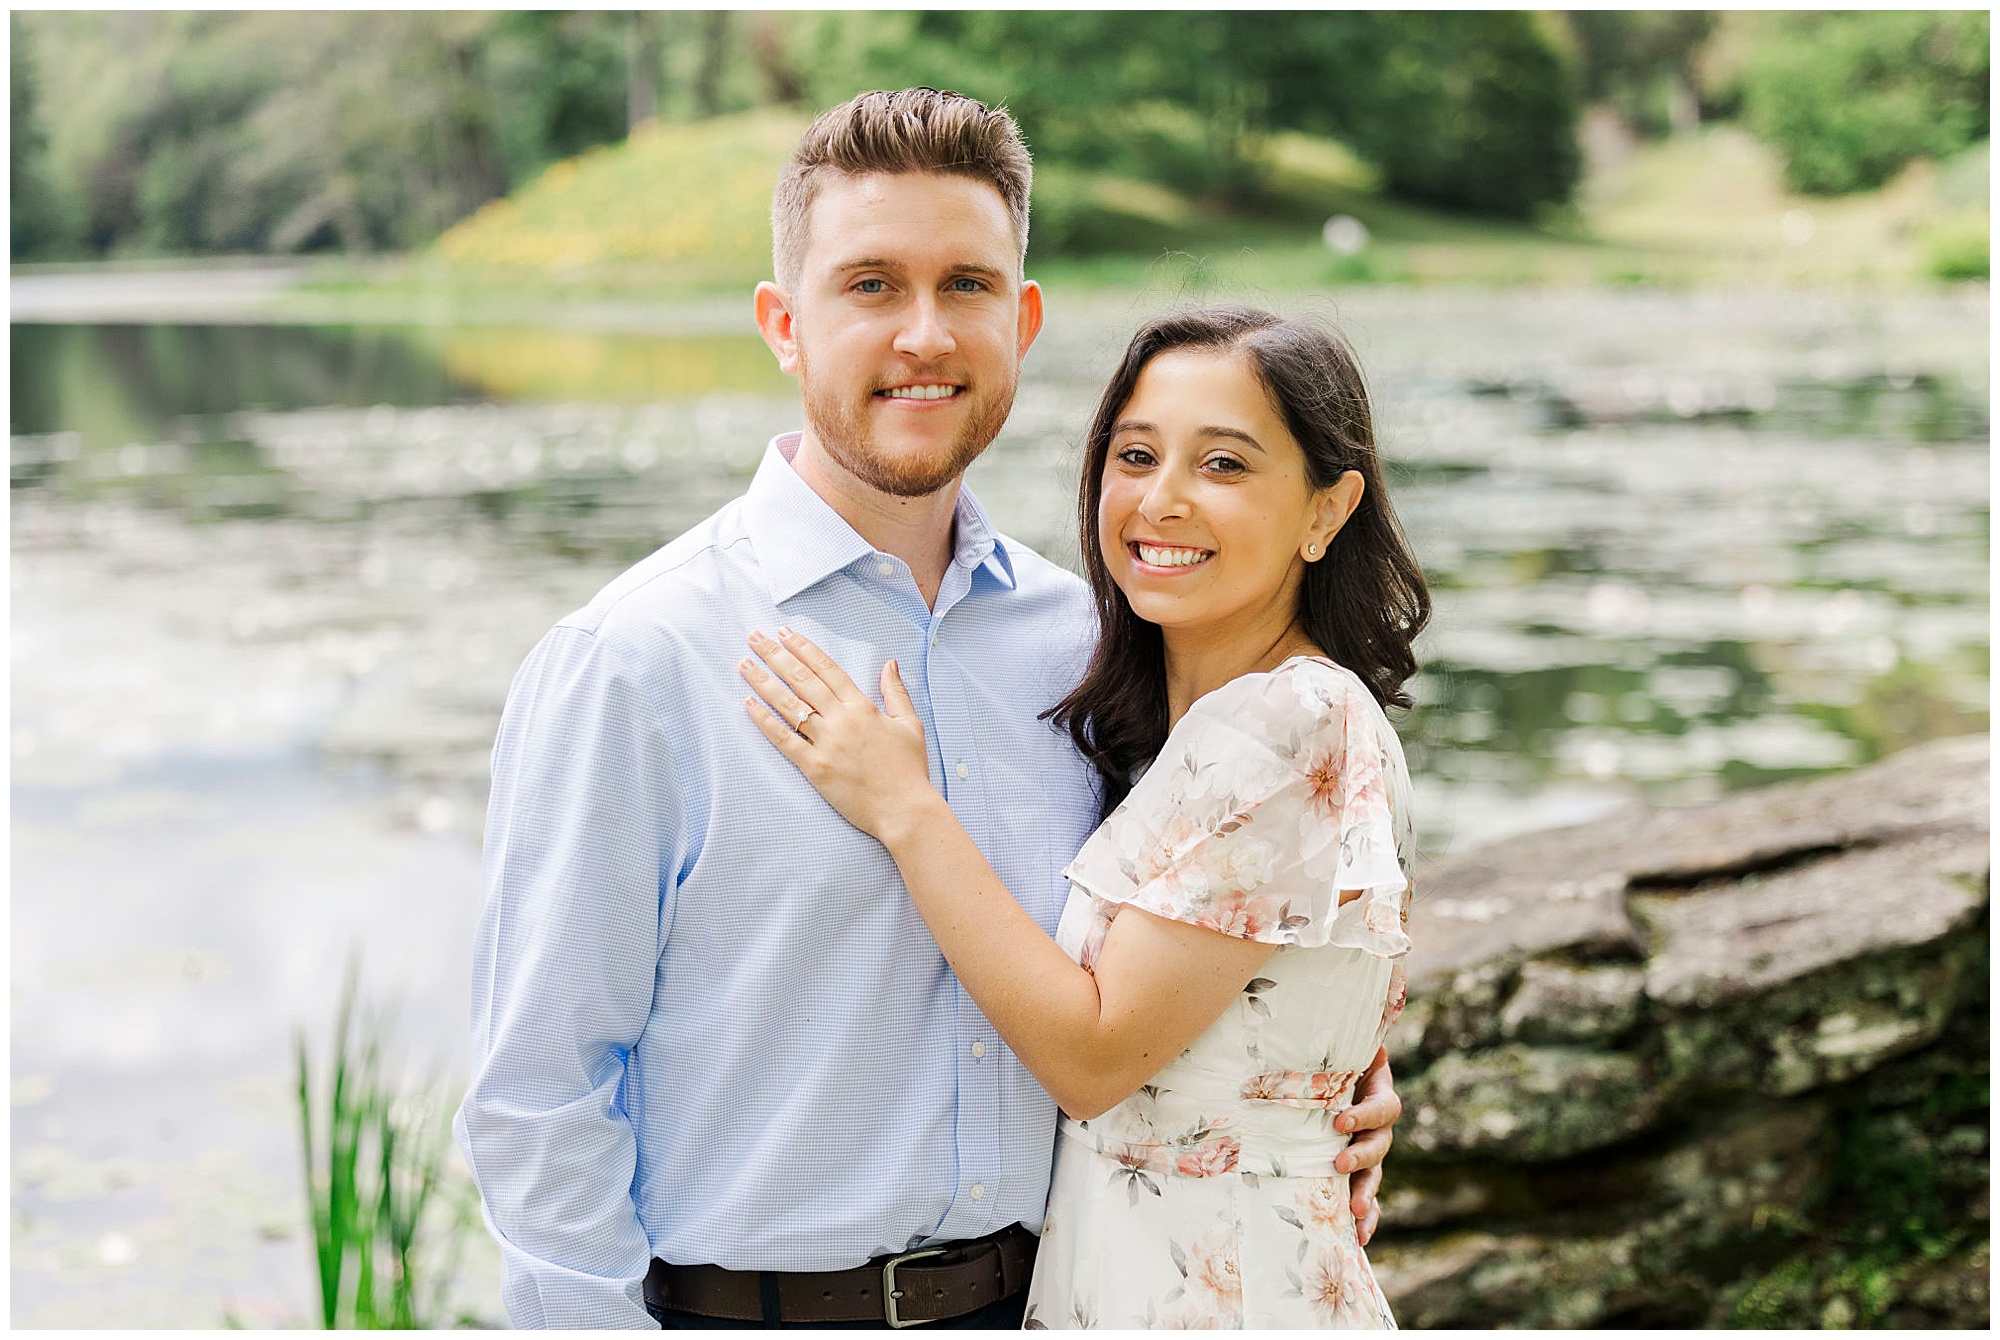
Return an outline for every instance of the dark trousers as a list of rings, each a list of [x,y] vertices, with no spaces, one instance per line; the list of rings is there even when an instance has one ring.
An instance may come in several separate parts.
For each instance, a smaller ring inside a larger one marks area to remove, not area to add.
[[[926,1323],[919,1329],[995,1329],[1018,1330],[1022,1327],[1028,1291],[1022,1288],[1012,1296],[960,1317]],[[655,1308],[648,1303],[648,1310],[664,1329],[760,1329],[767,1325],[761,1321],[724,1320]],[[788,1325],[787,1329],[888,1329],[886,1320],[872,1323],[854,1322],[796,1323]]]

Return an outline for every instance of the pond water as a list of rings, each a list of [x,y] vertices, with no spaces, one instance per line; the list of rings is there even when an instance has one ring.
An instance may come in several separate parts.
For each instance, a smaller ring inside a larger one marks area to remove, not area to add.
[[[14,1322],[27,1325],[276,1323],[310,1314],[286,1084],[291,1026],[325,1021],[348,946],[365,948],[370,980],[400,991],[410,1049],[459,1066],[487,753],[509,676],[538,636],[616,573],[741,491],[771,435],[797,426],[797,397],[748,327],[692,326],[663,311],[643,329],[14,324],[12,335]],[[1738,787],[1852,766],[1927,738],[1986,728],[1988,698],[1988,294],[1984,286],[1914,295],[1366,290],[1276,302],[1337,320],[1369,370],[1394,498],[1432,581],[1436,608],[1405,734],[1428,856],[1644,800],[1683,805]],[[1071,566],[1075,447],[1099,387],[1153,295],[1055,296],[1007,428],[969,478],[1003,529]],[[474,1245],[462,1305],[496,1319],[490,1260]]]

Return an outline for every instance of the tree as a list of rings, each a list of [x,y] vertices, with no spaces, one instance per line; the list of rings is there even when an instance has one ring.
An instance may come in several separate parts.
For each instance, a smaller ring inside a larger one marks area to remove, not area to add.
[[[43,249],[53,243],[58,226],[46,174],[47,141],[38,104],[38,77],[31,40],[19,13],[10,15],[10,255],[18,259]]]
[[[1581,92],[1588,101],[1610,103],[1639,133],[1656,136],[1691,128],[1699,120],[1695,58],[1715,27],[1715,15],[1701,10],[1625,11],[1587,10],[1568,13],[1567,20],[1578,46]]]
[[[52,57],[47,80],[20,77],[29,43],[16,41],[15,103],[44,90],[41,110],[52,128],[51,179],[74,193],[92,250],[174,252],[401,248],[423,243],[473,208],[562,158],[623,137],[627,127],[625,19],[605,12],[379,12],[35,13],[27,25],[37,51]],[[38,120],[16,115],[16,143],[26,147]]]
[[[1316,16],[1348,20],[1325,28],[1317,50],[1300,33],[1285,57],[1287,122],[1336,135],[1381,169],[1387,189],[1402,198],[1478,213],[1527,218],[1540,206],[1568,201],[1582,170],[1574,131],[1579,108],[1575,77],[1555,41],[1535,15],[1517,11],[1477,11],[1451,14],[1394,12]]]
[[[630,11],[626,16],[626,36],[627,132],[654,120],[658,114],[661,65],[660,32],[656,14],[650,11]]]
[[[1788,180],[1795,189],[1818,194],[1835,194],[1879,187],[1914,157],[1944,157],[1990,134],[1990,25],[1987,13],[1890,11],[1774,14],[1765,39],[1749,56],[1743,74],[1744,114],[1752,129],[1784,155]]]
[[[1381,167],[1392,192],[1467,210],[1515,215],[1567,199],[1581,169],[1573,132],[1577,106],[1574,76],[1545,23],[1524,13],[1245,12],[1223,11],[941,11],[845,17],[813,31],[819,101],[835,101],[863,88],[927,82],[1005,104],[1017,115],[1040,162],[1131,172],[1175,187],[1246,204],[1258,198],[1257,147],[1270,132],[1298,128],[1338,136]]]
[[[245,121],[251,148],[237,160],[242,194],[270,203],[247,213],[271,221],[265,244],[280,251],[335,246],[354,251],[412,246],[427,239],[506,187],[506,159],[483,58],[492,15],[394,11],[370,13],[248,14],[236,38],[266,55],[283,73]],[[253,31],[252,22],[268,22],[269,31]]]
[[[657,14],[526,10],[498,12],[476,42],[477,77],[492,123],[506,188],[518,186],[558,159],[623,138],[633,123],[657,114],[660,67]]]

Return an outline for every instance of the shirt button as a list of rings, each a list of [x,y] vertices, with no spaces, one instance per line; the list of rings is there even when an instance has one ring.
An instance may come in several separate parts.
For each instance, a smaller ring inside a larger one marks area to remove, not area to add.
[[[969,1195],[974,1200],[983,1200],[985,1193],[985,1189],[982,1183],[973,1183],[969,1189]]]
[[[986,1044],[982,1041],[975,1041],[971,1046],[971,1054],[976,1059],[983,1059],[987,1051]]]
[[[891,576],[894,570],[893,566],[888,560],[878,562],[876,569],[879,576],[886,577]]]
[[[969,777],[969,769],[966,763],[960,761],[955,766],[955,770],[958,777],[962,779]]]

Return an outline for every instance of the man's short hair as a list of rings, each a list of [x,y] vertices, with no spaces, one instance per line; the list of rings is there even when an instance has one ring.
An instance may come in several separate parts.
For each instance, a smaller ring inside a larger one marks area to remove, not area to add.
[[[864,93],[820,115],[805,132],[779,178],[772,203],[774,273],[780,285],[788,289],[797,283],[808,239],[810,210],[826,174],[931,173],[966,177],[995,186],[1008,210],[1023,263],[1027,244],[1032,164],[1016,123],[1007,112],[953,92],[923,87]]]

